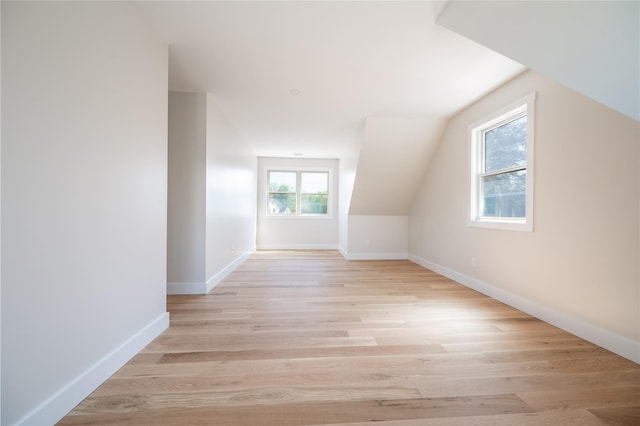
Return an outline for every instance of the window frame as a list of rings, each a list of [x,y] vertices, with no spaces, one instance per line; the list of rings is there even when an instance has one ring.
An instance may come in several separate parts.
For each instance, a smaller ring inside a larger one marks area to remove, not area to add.
[[[265,204],[264,208],[265,216],[269,218],[298,219],[331,219],[333,216],[333,169],[320,167],[303,168],[295,167],[279,167],[266,167],[264,173],[264,188]],[[270,179],[270,172],[275,172],[296,173],[296,212],[287,214],[285,213],[274,213],[269,210]],[[301,213],[302,208],[301,199],[303,194],[301,182],[303,173],[326,173],[328,181],[327,184],[327,213]]]
[[[533,232],[534,192],[535,112],[535,105],[536,93],[532,92],[487,116],[469,126],[469,194],[468,217],[467,226],[474,227]],[[526,165],[484,172],[485,152],[484,134],[491,130],[518,119],[527,115],[527,146]],[[487,176],[494,176],[517,172],[522,170],[526,172],[525,189],[525,216],[516,218],[487,216],[483,215],[482,179]]]

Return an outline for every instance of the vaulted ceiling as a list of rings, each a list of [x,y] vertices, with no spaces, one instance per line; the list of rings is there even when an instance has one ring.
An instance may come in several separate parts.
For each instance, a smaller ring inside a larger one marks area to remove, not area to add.
[[[169,46],[169,90],[213,93],[220,109],[259,156],[340,158],[359,153],[351,206],[351,214],[407,215],[415,192],[448,118],[529,67],[638,120],[640,116],[639,55],[639,1],[612,1],[435,1],[329,2],[162,1],[133,3]]]
[[[290,156],[295,152],[310,157],[339,158],[349,146],[361,143],[363,123],[367,117],[383,117],[434,120],[430,128],[440,128],[435,123],[448,117],[522,71],[524,66],[435,24],[436,13],[442,4],[435,2],[137,2],[136,6],[170,46],[170,91],[204,91],[214,93],[220,107],[242,136],[263,156]]]
[[[636,120],[640,120],[640,1],[449,1],[436,21],[447,28],[507,56],[548,77]]]

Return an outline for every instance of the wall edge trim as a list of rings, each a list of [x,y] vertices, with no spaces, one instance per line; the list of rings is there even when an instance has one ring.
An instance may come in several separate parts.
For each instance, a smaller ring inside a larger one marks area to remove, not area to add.
[[[282,244],[258,244],[257,250],[339,250],[338,244],[290,244],[284,243]]]
[[[410,254],[409,260],[425,268],[433,271],[508,305],[526,313],[610,351],[625,358],[640,364],[640,343],[621,335],[589,323],[557,310],[533,301],[495,286],[420,257]]]
[[[60,420],[85,398],[159,335],[169,327],[169,313],[165,312],[152,321],[71,381],[16,423],[18,425],[54,424]]]
[[[206,294],[206,282],[177,282],[175,283],[167,283],[167,295],[187,295]]]
[[[346,260],[408,260],[409,256],[408,252],[361,252],[353,253],[341,252]]]
[[[340,245],[337,249],[341,255],[342,255],[345,260],[349,260],[348,256],[349,256],[348,252],[341,246]]]
[[[242,254],[228,265],[207,280],[204,288],[205,292],[199,294],[207,294],[228,276],[232,272],[237,268],[245,261],[256,251],[255,247],[250,249]]]

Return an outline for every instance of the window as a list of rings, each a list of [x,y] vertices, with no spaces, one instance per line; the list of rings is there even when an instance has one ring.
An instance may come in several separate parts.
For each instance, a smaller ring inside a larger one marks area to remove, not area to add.
[[[330,175],[329,171],[286,171],[268,170],[267,175],[268,188],[267,207],[268,215],[296,216],[305,215],[328,215],[329,209],[329,189]]]
[[[535,92],[489,117],[484,119],[470,127],[469,141],[470,147],[470,208],[469,225],[474,226],[516,230],[533,231],[533,150],[534,146],[533,129]]]

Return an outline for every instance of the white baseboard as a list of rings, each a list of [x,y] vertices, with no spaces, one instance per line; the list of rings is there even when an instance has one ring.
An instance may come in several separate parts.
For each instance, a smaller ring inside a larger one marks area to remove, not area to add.
[[[255,248],[253,248],[243,254],[235,260],[213,276],[209,278],[206,282],[194,282],[172,283],[167,283],[167,295],[203,295],[208,293],[243,262],[255,252]]]
[[[336,250],[340,248],[335,244],[259,244],[257,247],[258,250]]]
[[[343,247],[339,246],[338,249],[339,253],[347,260],[349,260],[348,257],[348,253]]]
[[[404,252],[364,252],[362,253],[348,253],[342,255],[348,260],[408,260],[408,253]]]
[[[350,253],[345,250],[341,247],[338,247],[338,250],[343,257],[347,260],[406,260],[409,258],[409,254],[406,252],[381,252],[359,253]]]
[[[206,294],[207,283],[203,282],[181,282],[177,283],[167,283],[167,295],[189,295]]]
[[[223,269],[207,280],[205,287],[205,291],[204,295],[208,293],[241,264],[247,259],[256,251],[253,247],[252,249],[243,254]]]
[[[111,376],[135,355],[160,334],[169,327],[169,312],[161,315],[108,354],[57,392],[26,416],[18,421],[16,425],[53,425],[61,419],[79,403]]]
[[[409,260],[417,264],[433,271],[506,304],[542,320],[637,363],[640,363],[640,343],[626,337],[581,320],[557,310],[530,300],[523,297],[435,263],[410,254]]]

